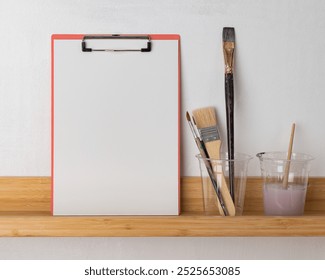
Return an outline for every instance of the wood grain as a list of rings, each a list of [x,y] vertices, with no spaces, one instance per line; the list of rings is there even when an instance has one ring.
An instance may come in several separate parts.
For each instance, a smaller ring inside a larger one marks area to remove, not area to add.
[[[222,217],[217,215],[211,216],[204,215],[203,211],[200,178],[196,177],[190,177],[182,178],[181,196],[182,214],[178,216],[85,216],[53,217],[50,213],[50,177],[1,177],[0,182],[0,236],[44,236],[48,237],[55,236],[108,236],[126,237],[137,236],[141,237],[152,236],[256,236],[325,236],[325,178],[310,178],[308,190],[305,215],[298,217],[269,217],[263,216],[262,199],[262,182],[260,178],[248,178],[244,215],[240,217]]]
[[[41,211],[50,212],[50,202],[51,196],[50,187],[51,181],[50,177],[0,177],[0,216],[2,212],[9,212],[14,211],[27,212],[32,211],[30,212]]]
[[[0,236],[38,236],[49,237],[53,236],[62,237],[81,237],[85,236],[102,237],[129,237],[133,236],[142,237],[165,237],[169,236],[182,237],[197,237],[201,236],[205,237],[224,236],[325,236],[325,216],[316,217],[308,216],[291,218],[283,217],[264,217],[260,216],[234,217],[183,215],[178,217],[174,216],[168,217],[146,217],[142,216],[132,217],[68,217],[57,217],[35,216],[22,217],[16,216],[4,216],[0,217]]]

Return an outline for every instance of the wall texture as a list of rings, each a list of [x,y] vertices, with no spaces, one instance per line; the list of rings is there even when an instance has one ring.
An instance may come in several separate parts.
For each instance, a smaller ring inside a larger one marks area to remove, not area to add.
[[[0,0],[0,159],[0,175],[27,176],[48,176],[50,172],[50,36],[54,33],[175,33],[181,34],[182,64],[182,116],[186,110],[212,105],[217,108],[221,132],[225,141],[225,118],[222,43],[221,36],[223,26],[234,26],[236,30],[235,115],[236,150],[253,155],[260,151],[285,150],[288,144],[291,122],[297,122],[294,150],[315,155],[311,176],[325,176],[325,133],[323,128],[325,80],[322,76],[325,71],[325,38],[323,34],[325,27],[325,2],[318,0],[313,1],[295,0],[282,1],[278,0],[269,1],[253,0],[242,1],[226,0],[219,1],[171,0],[140,0],[136,1],[100,0],[91,1],[81,0],[51,0],[9,1]],[[324,238],[102,238],[34,238],[30,239],[2,238],[0,242],[0,258],[90,258],[94,259],[167,258],[238,258],[324,258]],[[198,175],[198,165],[194,156],[196,149],[185,121],[182,117],[182,175]],[[258,163],[255,158],[250,164],[249,175],[259,175]]]

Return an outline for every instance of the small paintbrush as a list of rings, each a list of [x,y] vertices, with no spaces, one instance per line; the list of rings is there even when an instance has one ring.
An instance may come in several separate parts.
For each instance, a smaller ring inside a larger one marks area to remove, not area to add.
[[[203,108],[197,109],[193,111],[193,115],[198,129],[210,159],[219,160],[220,158],[221,139],[218,131],[216,113],[214,107]],[[225,204],[228,211],[229,216],[235,216],[235,206],[226,183],[226,181],[222,171],[218,170],[218,167],[216,162],[211,161],[213,170],[216,170],[216,177],[220,187],[221,194]]]
[[[204,160],[204,159],[208,159],[208,154],[206,150],[205,146],[203,142],[200,138],[195,129],[191,120],[190,114],[186,111],[186,117],[191,130],[197,146],[202,157],[204,161],[208,174],[211,180],[213,186],[216,193],[217,197],[218,206],[220,214],[224,216],[228,216],[228,212],[227,210],[221,194],[220,188],[218,185],[216,180],[215,180],[211,165],[210,164],[209,160]]]
[[[226,104],[227,126],[227,136],[228,152],[228,156],[229,160],[234,160],[234,94],[233,77],[235,41],[235,32],[234,28],[230,27],[223,27],[223,48],[225,67],[225,98]],[[229,170],[229,188],[232,199],[235,201],[234,186],[234,166],[233,161],[230,161]]]

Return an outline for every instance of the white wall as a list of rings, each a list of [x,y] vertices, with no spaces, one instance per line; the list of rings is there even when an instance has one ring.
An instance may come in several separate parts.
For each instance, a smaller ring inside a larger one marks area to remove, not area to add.
[[[300,0],[244,1],[144,0],[93,0],[51,1],[47,0],[9,1],[0,0],[0,175],[41,175],[48,176],[50,172],[50,34],[55,33],[177,33],[181,35],[182,62],[182,111],[210,105],[217,107],[221,133],[225,133],[223,62],[221,43],[222,27],[234,26],[236,30],[235,114],[236,150],[253,155],[260,151],[285,150],[288,144],[291,122],[295,121],[297,126],[294,150],[315,155],[311,176],[325,176],[325,131],[323,127],[323,111],[325,80],[322,76],[325,71],[325,36],[325,2]],[[324,238],[131,238],[43,238],[22,239],[1,238],[0,243],[0,258],[174,258],[324,258]],[[183,138],[182,145],[182,175],[198,175],[198,166],[194,156],[196,150],[184,117],[181,124]],[[256,159],[251,162],[249,175],[259,175],[258,163]]]

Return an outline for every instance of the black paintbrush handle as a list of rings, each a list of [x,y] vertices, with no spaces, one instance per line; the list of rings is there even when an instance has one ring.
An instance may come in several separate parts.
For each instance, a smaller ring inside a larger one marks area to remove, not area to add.
[[[233,75],[232,73],[228,73],[226,74],[225,75],[225,96],[226,104],[227,126],[227,135],[228,155],[228,159],[232,160],[233,158],[234,160],[234,92],[233,79]],[[229,169],[229,190],[232,198],[235,204],[234,189],[234,162],[230,160]]]

